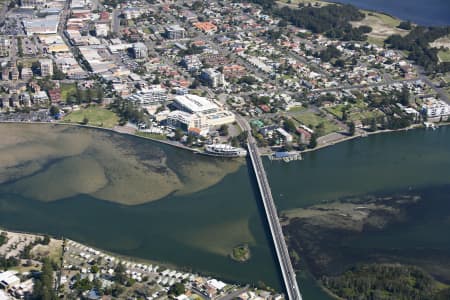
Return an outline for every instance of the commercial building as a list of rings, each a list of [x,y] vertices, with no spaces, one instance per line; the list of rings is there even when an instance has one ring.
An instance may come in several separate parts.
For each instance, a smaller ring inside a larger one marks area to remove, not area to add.
[[[29,81],[33,76],[33,73],[31,68],[27,67],[23,67],[21,71],[21,79],[25,81]]]
[[[21,0],[20,2],[20,6],[23,8],[33,8],[37,7],[39,8],[44,6],[46,2],[45,0]]]
[[[447,118],[450,114],[450,106],[445,102],[444,101],[431,98],[427,100],[423,106],[423,110],[425,111],[428,118]]]
[[[139,59],[148,57],[148,51],[147,46],[143,43],[139,42],[134,44],[133,45],[133,53],[135,58]]]
[[[200,79],[206,83],[211,87],[215,88],[224,84],[225,82],[224,75],[220,72],[219,72],[212,68],[208,68],[208,69],[203,70],[200,76]]]
[[[198,55],[187,55],[182,59],[181,64],[190,72],[194,72],[198,70],[202,67],[202,63]]]
[[[207,98],[194,95],[187,94],[185,95],[180,95],[175,97],[173,105],[179,110],[170,113],[167,119],[167,122],[169,126],[182,128],[184,130],[189,130],[192,128],[196,128],[205,133],[210,127],[231,123],[235,121],[235,117],[233,113],[220,107],[212,101],[208,100]]]
[[[218,111],[219,107],[213,102],[204,97],[199,96],[190,94],[182,95],[175,96],[174,102],[174,106],[178,109],[190,113],[201,113],[205,114],[214,113]]]
[[[182,27],[178,25],[170,25],[165,28],[165,34],[166,38],[171,39],[180,39],[185,38],[186,32],[186,30]]]
[[[10,52],[10,41],[9,39],[5,37],[1,37],[0,40],[0,57],[8,57]]]
[[[54,75],[53,74],[53,61],[50,59],[41,59],[39,60],[41,72],[41,76],[45,77]]]
[[[23,25],[28,36],[32,36],[34,34],[56,34],[59,23],[59,16],[55,15],[49,15],[44,18],[33,19],[27,20],[23,20]]]
[[[142,91],[139,93],[134,94],[129,97],[128,96],[128,100],[140,105],[159,105],[163,104],[167,101],[168,97],[168,93],[166,89],[159,87],[153,87],[150,89]]]

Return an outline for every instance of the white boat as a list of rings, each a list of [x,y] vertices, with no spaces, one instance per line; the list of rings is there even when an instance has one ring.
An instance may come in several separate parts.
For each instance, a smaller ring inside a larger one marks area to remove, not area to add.
[[[231,145],[225,144],[213,144],[209,145],[205,145],[205,153],[210,155],[226,157],[243,157],[247,155],[247,151],[246,150],[241,148],[233,147]]]

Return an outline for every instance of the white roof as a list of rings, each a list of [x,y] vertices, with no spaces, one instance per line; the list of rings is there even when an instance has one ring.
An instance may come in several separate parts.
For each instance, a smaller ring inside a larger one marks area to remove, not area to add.
[[[212,110],[217,110],[218,106],[214,103],[206,98],[195,95],[189,94],[185,94],[187,95],[180,95],[175,97],[175,101],[180,105],[191,112],[202,112]]]
[[[16,273],[11,271],[7,271],[0,274],[0,282],[4,283],[7,285],[14,284],[12,283],[20,282],[20,278],[15,275]]]
[[[216,280],[217,279],[210,279],[212,280],[208,280],[207,283],[211,286],[217,289],[217,290],[221,290],[227,285],[224,282]]]

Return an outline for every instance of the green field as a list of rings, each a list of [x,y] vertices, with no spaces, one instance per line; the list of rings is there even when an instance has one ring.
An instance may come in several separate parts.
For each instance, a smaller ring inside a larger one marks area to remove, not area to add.
[[[84,118],[87,117],[89,125],[103,127],[107,128],[111,128],[118,124],[119,119],[117,115],[111,111],[104,108],[96,107],[88,107],[88,108],[75,111],[67,115],[64,119],[65,122],[74,123],[82,123]]]
[[[62,101],[67,101],[68,97],[71,95],[75,95],[76,93],[76,84],[74,83],[62,83],[60,84],[61,92],[61,97]]]
[[[348,117],[347,116],[348,121],[359,121],[376,117],[383,115],[380,111],[372,110],[367,107],[367,104],[362,101],[358,101],[357,103],[351,105],[347,111]],[[332,114],[339,119],[341,119],[343,114],[342,109],[347,105],[341,104],[324,109],[328,112]]]
[[[439,51],[438,56],[440,61],[443,62],[450,62],[450,50],[446,49],[448,50],[443,50]]]
[[[338,131],[341,129],[339,125],[328,119],[312,112],[308,112],[306,113],[300,113],[293,116],[294,120],[304,125],[305,125],[314,130],[317,128],[321,123],[323,127],[319,135],[325,135],[334,132]]]

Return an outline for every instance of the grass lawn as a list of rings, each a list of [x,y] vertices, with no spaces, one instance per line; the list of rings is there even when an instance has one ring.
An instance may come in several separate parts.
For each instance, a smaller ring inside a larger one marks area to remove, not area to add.
[[[329,134],[329,133],[337,131],[341,129],[337,124],[331,121],[324,117],[322,117],[312,112],[308,112],[308,113],[299,114],[294,117],[295,120],[309,127],[314,130],[318,125],[322,123],[323,125],[323,129],[321,133],[323,135]]]
[[[76,94],[76,84],[74,83],[66,84],[68,83],[62,83],[60,84],[61,92],[61,98],[63,101],[67,101],[67,98],[71,95]]]
[[[367,16],[366,16],[369,20],[369,25],[371,20],[374,23],[381,23],[387,26],[392,28],[396,28],[400,23],[401,21],[398,19],[393,17],[386,14],[369,11],[363,11],[365,12]]]
[[[168,138],[164,135],[151,133],[141,132],[138,131],[137,130],[136,135],[143,137],[159,140],[165,140]]]
[[[347,110],[348,114],[348,121],[358,121],[371,118],[376,117],[383,115],[380,111],[375,111],[368,108],[366,103],[362,101],[358,101],[357,103],[351,105],[350,109]],[[343,114],[342,109],[347,105],[341,104],[324,109],[328,112],[332,114],[339,119],[341,119]]]
[[[439,51],[438,56],[440,61],[443,62],[450,62],[450,50],[444,50],[442,51],[443,50]]]
[[[307,108],[303,106],[296,106],[291,108],[287,111],[290,113],[296,113],[303,112],[307,110]]]
[[[90,125],[103,127],[107,128],[111,128],[118,124],[119,119],[117,115],[111,111],[104,108],[96,107],[88,107],[88,108],[75,111],[65,116],[64,121],[72,123],[82,123],[85,116],[89,120],[88,123]]]

